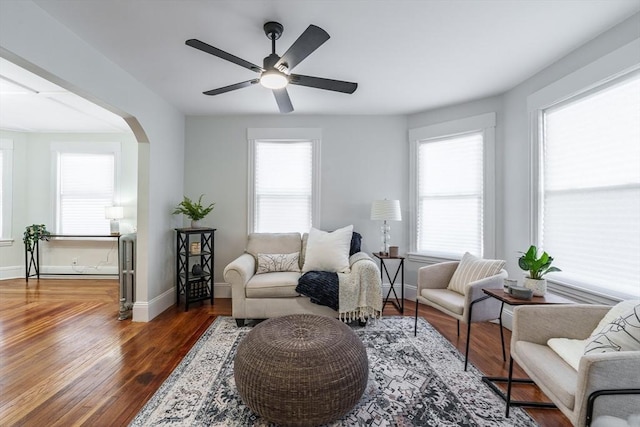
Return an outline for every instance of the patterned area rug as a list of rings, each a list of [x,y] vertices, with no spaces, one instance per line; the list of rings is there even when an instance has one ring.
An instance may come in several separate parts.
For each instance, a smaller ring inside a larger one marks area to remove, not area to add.
[[[413,337],[413,317],[387,317],[363,327],[352,326],[367,348],[370,370],[368,383],[364,395],[354,409],[343,418],[328,425],[333,427],[344,426],[536,426],[535,422],[520,408],[513,408],[509,419],[504,418],[505,403],[481,381],[481,373],[470,364],[467,372],[463,371],[463,356],[425,320],[419,318],[418,337]],[[250,327],[238,328],[231,317],[219,317],[208,329],[132,422],[130,426],[251,426],[264,427],[272,425],[262,420],[241,402],[234,383],[233,361],[237,346],[249,331]]]

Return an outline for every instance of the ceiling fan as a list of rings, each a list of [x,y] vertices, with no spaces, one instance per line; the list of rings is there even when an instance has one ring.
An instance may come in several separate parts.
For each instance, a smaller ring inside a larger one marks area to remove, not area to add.
[[[296,74],[291,74],[291,70],[330,38],[327,32],[315,25],[310,25],[281,57],[275,53],[276,40],[282,35],[283,27],[279,22],[266,22],[264,26],[264,32],[271,41],[272,51],[270,55],[264,58],[262,67],[242,59],[196,39],[189,39],[185,43],[190,46],[238,65],[260,74],[258,78],[203,92],[206,95],[216,95],[246,87],[259,83],[263,86],[272,90],[281,113],[293,112],[293,107],[286,86],[290,84],[346,93],[351,94],[357,89],[357,83],[329,79]]]

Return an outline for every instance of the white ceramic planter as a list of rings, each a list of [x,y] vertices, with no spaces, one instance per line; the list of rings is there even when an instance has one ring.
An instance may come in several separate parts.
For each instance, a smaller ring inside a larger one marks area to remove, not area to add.
[[[528,277],[525,277],[523,283],[524,287],[532,290],[534,296],[544,296],[547,290],[547,283],[546,279],[532,279]]]

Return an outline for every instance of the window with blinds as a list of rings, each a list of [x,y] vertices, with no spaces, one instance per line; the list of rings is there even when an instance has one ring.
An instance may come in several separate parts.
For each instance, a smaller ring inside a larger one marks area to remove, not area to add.
[[[543,110],[541,114],[539,189],[538,233],[541,246],[554,257],[555,263],[562,271],[551,276],[554,280],[611,294],[640,296],[639,280],[640,276],[640,73],[635,73]]]
[[[484,202],[483,131],[461,135],[418,141],[417,154],[417,205],[416,226],[417,230],[416,251],[452,257],[458,257],[468,251],[477,256],[483,256],[483,214]]]
[[[79,153],[59,152],[57,159],[57,193],[56,228],[57,234],[110,234],[109,220],[105,218],[105,207],[113,205],[116,197],[115,191],[116,185],[116,159],[115,153]]]
[[[313,200],[313,180],[314,158],[313,141],[309,140],[266,141],[262,140],[254,140],[253,201],[253,232],[308,232],[312,224]]]

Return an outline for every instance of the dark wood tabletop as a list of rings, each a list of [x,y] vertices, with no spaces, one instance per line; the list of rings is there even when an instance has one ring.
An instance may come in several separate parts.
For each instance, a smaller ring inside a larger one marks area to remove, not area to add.
[[[483,289],[484,293],[501,301],[504,303],[515,306],[520,305],[531,305],[554,304],[574,304],[575,302],[561,296],[549,293],[546,293],[544,297],[534,296],[529,300],[515,298],[509,294],[505,293],[503,289]]]

